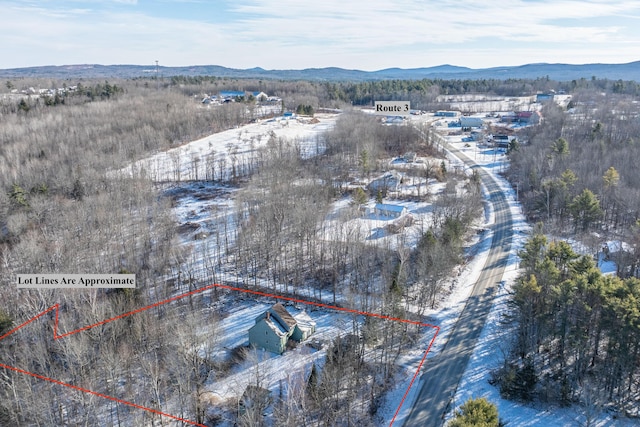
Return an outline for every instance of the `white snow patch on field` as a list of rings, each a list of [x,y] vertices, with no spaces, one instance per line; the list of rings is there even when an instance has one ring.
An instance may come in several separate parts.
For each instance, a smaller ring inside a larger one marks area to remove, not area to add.
[[[318,137],[334,125],[338,115],[322,113],[315,116],[319,123],[312,123],[310,119],[286,119],[280,118],[265,120],[238,128],[216,133],[200,139],[135,162],[120,172],[136,175],[145,175],[158,182],[212,179],[207,174],[213,172],[215,176],[229,177],[233,165],[241,165],[258,155],[257,149],[267,143],[272,136],[299,142],[302,156],[311,156],[314,152],[324,150]]]

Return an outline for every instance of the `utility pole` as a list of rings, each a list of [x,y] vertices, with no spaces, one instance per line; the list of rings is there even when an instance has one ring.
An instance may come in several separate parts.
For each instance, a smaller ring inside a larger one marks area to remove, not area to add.
[[[155,61],[156,65],[156,76],[157,90],[159,90],[159,71],[158,60]]]

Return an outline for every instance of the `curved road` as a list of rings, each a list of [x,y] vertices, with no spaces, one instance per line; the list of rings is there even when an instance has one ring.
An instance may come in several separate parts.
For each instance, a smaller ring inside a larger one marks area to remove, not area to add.
[[[474,287],[458,320],[449,334],[448,339],[441,351],[425,365],[423,375],[424,381],[409,415],[404,423],[405,427],[438,427],[442,426],[446,412],[470,359],[491,307],[497,284],[501,281],[508,259],[511,246],[512,230],[512,218],[506,198],[495,180],[472,160],[455,148],[448,147],[449,151],[464,162],[467,166],[477,168],[489,195],[495,214],[495,221],[490,251],[480,276]]]

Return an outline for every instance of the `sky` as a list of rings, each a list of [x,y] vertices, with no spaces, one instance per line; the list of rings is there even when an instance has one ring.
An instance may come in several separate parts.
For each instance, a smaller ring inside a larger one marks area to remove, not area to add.
[[[47,65],[92,64],[122,64],[178,66],[199,65],[219,65],[234,68],[296,69],[334,67],[371,71],[394,67],[415,68],[448,64],[477,68],[535,63],[624,63],[640,60],[640,0],[498,0],[277,0],[0,0],[0,69]]]

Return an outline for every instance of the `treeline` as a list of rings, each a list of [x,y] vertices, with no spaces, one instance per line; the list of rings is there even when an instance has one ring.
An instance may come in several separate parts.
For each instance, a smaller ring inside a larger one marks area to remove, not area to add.
[[[193,77],[177,76],[171,78],[169,84],[188,94],[202,93],[203,90],[208,93],[224,90],[237,90],[260,91],[283,98],[287,103],[286,107],[293,111],[299,105],[309,105],[316,109],[320,107],[336,107],[340,108],[350,105],[372,105],[375,100],[410,100],[413,109],[447,109],[447,102],[437,102],[438,95],[457,95],[471,93],[479,93],[500,96],[530,96],[540,92],[556,91],[573,94],[583,92],[605,92],[623,95],[636,96],[640,94],[640,84],[633,81],[598,79],[581,79],[563,82],[554,81],[544,77],[535,79],[437,79],[403,80],[399,79],[358,82],[327,82],[287,81],[264,79],[238,79],[203,76]]]
[[[60,88],[52,88],[51,90],[39,95],[34,94],[25,96],[16,103],[8,102],[0,102],[0,114],[5,115],[9,115],[17,113],[27,114],[33,109],[39,109],[47,107],[52,107],[60,105],[68,105],[81,104],[97,100],[103,100],[118,96],[124,92],[124,88],[115,84],[110,84],[106,80],[104,84],[98,83],[92,86],[85,86],[79,83],[73,88],[67,87],[66,83]]]
[[[623,280],[614,276],[603,276],[590,256],[578,256],[565,241],[549,242],[543,234],[535,234],[525,245],[520,254],[522,271],[514,285],[512,300],[514,310],[512,320],[516,322],[517,334],[504,365],[497,375],[501,392],[505,397],[528,400],[535,398],[565,404],[580,402],[589,405],[597,404],[600,408],[612,402],[618,412],[636,416],[640,394],[640,280],[633,278]]]
[[[538,92],[563,91],[569,93],[588,90],[603,90],[618,94],[636,95],[640,94],[640,86],[637,82],[620,80],[614,81],[603,79],[582,79],[569,82],[559,82],[543,78],[536,79],[477,79],[473,80],[461,79],[384,80],[354,83],[348,82],[324,83],[329,100],[338,100],[355,105],[372,105],[375,100],[410,100],[413,108],[425,109],[434,108],[440,108],[436,100],[437,95],[455,95],[473,93],[478,93],[502,96],[529,96]]]

